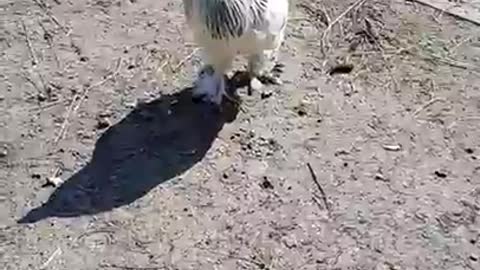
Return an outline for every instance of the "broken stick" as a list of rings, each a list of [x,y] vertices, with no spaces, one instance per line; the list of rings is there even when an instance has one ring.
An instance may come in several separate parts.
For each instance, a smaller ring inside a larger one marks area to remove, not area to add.
[[[326,194],[324,190],[318,181],[317,177],[310,163],[307,163],[307,166],[311,175],[312,179],[316,185],[321,195],[321,198],[325,205],[325,207],[330,214],[331,211],[330,206],[327,200],[327,198]]]

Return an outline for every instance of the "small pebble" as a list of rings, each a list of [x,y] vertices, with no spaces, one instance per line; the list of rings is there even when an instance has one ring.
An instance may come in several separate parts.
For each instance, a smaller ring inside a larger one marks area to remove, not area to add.
[[[306,110],[303,106],[300,106],[296,108],[297,114],[302,117],[307,115],[307,111]]]
[[[273,95],[273,91],[265,91],[261,93],[261,99],[265,99],[269,98]]]
[[[110,121],[106,118],[103,118],[103,117],[99,119],[96,126],[97,129],[103,129],[107,128],[111,125]]]
[[[110,111],[105,111],[101,113],[100,112],[99,117],[104,118],[112,116],[113,113]]]
[[[9,153],[8,150],[5,146],[0,146],[0,158],[5,158],[7,157]]]
[[[37,100],[41,102],[45,101],[47,100],[47,96],[45,94],[41,93],[40,92],[37,96]]]
[[[335,66],[330,69],[329,74],[329,75],[342,74],[348,74],[352,72],[354,67],[352,64],[342,64]]]
[[[261,182],[261,187],[265,189],[272,189],[274,188],[273,184],[269,181],[267,177],[264,177],[263,180],[262,184]]]
[[[447,176],[447,174],[443,172],[439,171],[435,171],[434,173],[437,177],[442,178],[446,178]]]
[[[297,241],[293,235],[289,235],[291,236],[285,236],[283,240],[283,242],[287,248],[292,249],[292,248],[296,248],[297,246]]]
[[[137,104],[137,102],[135,101],[133,102],[128,102],[124,104],[126,108],[131,109],[132,109],[136,108]]]
[[[376,173],[375,176],[375,180],[384,181],[384,182],[388,182],[388,180],[384,175],[380,173]]]
[[[341,149],[339,150],[337,150],[334,155],[337,156],[348,155],[350,154],[349,151]]]
[[[467,154],[473,154],[474,152],[475,151],[471,148],[466,148],[465,151]]]
[[[52,186],[57,187],[61,185],[64,181],[59,177],[48,177],[46,182],[46,186]]]
[[[400,151],[402,147],[400,146],[402,145],[398,145],[399,144],[395,145],[383,145],[383,148],[388,151],[392,151],[397,152],[395,151]]]

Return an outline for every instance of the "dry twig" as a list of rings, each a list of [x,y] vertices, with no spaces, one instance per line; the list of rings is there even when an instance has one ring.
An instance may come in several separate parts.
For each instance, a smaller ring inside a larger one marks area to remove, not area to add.
[[[99,266],[102,268],[122,269],[125,270],[157,270],[166,269],[166,267],[159,267],[161,266],[155,267],[141,267],[127,266],[115,264],[100,264]]]
[[[322,37],[322,42],[324,43],[326,38],[328,34],[331,30],[334,25],[335,25],[342,19],[350,12],[355,8],[360,6],[364,4],[367,0],[358,0],[350,6],[343,12],[330,23],[325,31],[323,32]]]
[[[47,43],[50,48],[52,52],[56,63],[58,68],[61,69],[60,67],[61,67],[59,59],[54,46],[53,41],[53,35],[48,30],[43,23],[39,20],[38,23],[44,32],[44,36],[47,42]]]
[[[310,163],[307,163],[307,166],[311,175],[312,179],[316,185],[321,195],[321,197],[320,197],[325,205],[325,207],[330,214],[331,211],[330,206],[327,200],[327,198],[326,194],[324,190],[318,181],[317,177]]]
[[[199,49],[200,48],[195,48],[192,52],[183,59],[174,67],[172,71],[175,73],[189,60],[196,54]]]
[[[73,107],[76,101],[79,96],[80,95],[76,94],[75,95],[72,100],[68,109],[64,120],[61,126],[59,134],[57,136],[54,141],[54,145],[55,145],[59,142],[62,137],[63,139],[63,135],[67,127],[68,123],[68,119],[69,119],[73,109]]]
[[[410,0],[435,9],[441,11],[441,15],[445,13],[462,20],[467,21],[476,25],[480,25],[480,21],[478,18],[479,12],[473,8],[466,9],[454,1],[446,0]]]
[[[68,35],[69,31],[66,30],[66,29],[59,21],[51,12],[44,3],[40,0],[33,0],[34,3],[38,5],[53,22],[62,29],[63,32]]]
[[[248,263],[256,266],[260,268],[264,268],[265,267],[265,263],[258,261],[257,259],[253,259],[236,255],[232,254],[229,253],[229,254],[221,252],[214,250],[209,249],[202,247],[197,247],[201,250],[217,255],[226,257],[230,259],[234,259]]]
[[[61,249],[59,248],[57,248],[47,260],[40,268],[41,269],[46,269],[48,266],[53,260],[53,259],[61,253]]]
[[[34,51],[32,45],[30,37],[24,21],[23,22],[23,18],[21,21],[22,26],[26,41],[27,46],[30,52],[32,59],[32,64],[34,65],[38,64],[38,60],[37,59]]]
[[[458,48],[462,46],[468,42],[472,39],[473,35],[469,35],[469,36],[456,44],[451,48],[448,50],[450,55],[453,55],[458,49]]]
[[[446,99],[444,98],[434,98],[430,100],[421,107],[416,110],[413,114],[414,117],[418,115],[419,113],[427,108],[433,104],[440,101],[442,102],[446,102]]]
[[[66,103],[68,101],[61,99],[63,100],[59,100],[48,103],[35,108],[26,109],[30,112],[39,112],[56,106],[62,104]]]
[[[59,133],[54,141],[54,145],[56,145],[63,137],[66,132],[66,131],[69,121],[71,114],[75,114],[88,94],[90,90],[103,84],[118,74],[121,64],[122,60],[120,57],[117,61],[117,66],[114,72],[107,76],[102,80],[92,85],[85,89],[81,95],[77,94],[74,97],[67,111],[67,113],[63,122]],[[74,107],[76,99],[79,98],[78,102],[75,107]]]
[[[20,75],[36,89],[38,93],[42,93],[42,89],[38,86],[32,78],[26,74],[24,74]]]
[[[122,58],[118,58],[116,67],[114,72],[107,76],[102,80],[92,85],[85,89],[76,107],[74,108],[74,112],[76,112],[80,107],[83,101],[86,97],[91,89],[102,85],[109,80],[115,77],[119,72],[119,70],[121,66]]]

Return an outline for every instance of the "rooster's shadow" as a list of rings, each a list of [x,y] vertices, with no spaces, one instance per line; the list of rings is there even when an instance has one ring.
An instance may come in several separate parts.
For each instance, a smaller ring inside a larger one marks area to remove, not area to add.
[[[225,123],[233,121],[238,113],[237,106],[223,106],[224,110],[220,113],[216,111],[214,106],[206,103],[192,102],[191,89],[185,89],[173,95],[166,95],[152,102],[140,104],[124,118],[104,132],[96,143],[91,160],[81,169],[70,177],[59,187],[55,190],[46,203],[30,211],[27,215],[20,219],[17,223],[32,223],[50,217],[75,217],[85,215],[91,215],[111,210],[131,203],[143,196],[156,186],[183,173],[202,159],[210,147]]]

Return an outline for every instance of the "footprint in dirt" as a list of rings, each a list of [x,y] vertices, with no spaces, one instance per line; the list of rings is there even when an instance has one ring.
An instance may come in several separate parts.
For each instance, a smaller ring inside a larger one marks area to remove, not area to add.
[[[20,219],[17,223],[33,223],[49,217],[72,217],[95,214],[111,210],[131,203],[145,195],[156,186],[183,173],[202,159],[210,147],[225,123],[233,121],[238,111],[231,106],[219,113],[209,104],[192,102],[191,89],[186,89],[174,95],[166,95],[155,101],[140,105],[118,123],[110,127],[96,143],[92,158],[88,164],[65,181],[61,186],[56,189],[47,202],[37,208],[32,210],[24,217]]]

